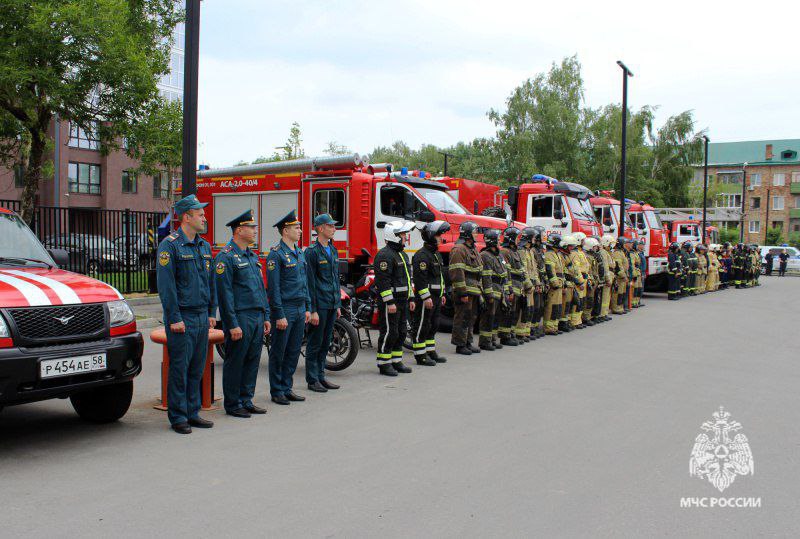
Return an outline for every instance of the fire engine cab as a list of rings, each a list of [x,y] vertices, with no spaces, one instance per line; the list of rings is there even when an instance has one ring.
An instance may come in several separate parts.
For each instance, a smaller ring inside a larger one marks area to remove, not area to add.
[[[515,220],[527,226],[543,226],[547,233],[567,234],[580,231],[588,235],[600,234],[600,225],[595,219],[589,200],[591,193],[587,188],[579,184],[561,181],[542,175],[537,174],[531,178],[531,182],[501,190],[497,186],[477,181],[446,177],[436,179],[449,187],[451,194],[455,192],[462,203],[472,203],[476,206],[475,210],[496,216],[502,215],[507,209]]]
[[[307,247],[313,239],[312,217],[324,213],[330,214],[337,223],[334,244],[343,263],[342,273],[352,283],[360,276],[361,269],[385,244],[382,230],[388,222],[399,219],[413,220],[420,224],[440,219],[449,222],[452,228],[445,236],[442,251],[445,259],[458,238],[458,229],[461,223],[468,220],[476,223],[481,231],[488,228],[503,229],[508,225],[504,220],[471,214],[449,194],[446,185],[429,179],[423,174],[414,177],[406,171],[394,172],[389,164],[370,164],[356,155],[303,159],[202,171],[198,172],[197,199],[210,204],[205,208],[208,227],[205,237],[215,251],[220,249],[231,239],[231,230],[224,224],[250,207],[259,225],[256,249],[263,256],[279,240],[273,224],[294,208],[302,224],[303,236],[300,244]],[[413,253],[423,245],[419,230],[414,229],[407,251]],[[481,242],[482,232],[476,238]]]
[[[603,234],[610,234],[618,238],[620,227],[619,215],[620,209],[620,201],[612,197],[613,191],[597,191],[590,199],[590,203],[597,221],[602,225]],[[632,223],[626,210],[623,236],[627,238],[634,239],[638,237],[637,232]]]
[[[75,411],[84,419],[99,423],[114,421],[126,414],[132,399],[134,377],[141,373],[143,344],[132,310],[116,289],[95,279],[59,269],[58,264],[67,265],[68,252],[58,249],[46,250],[34,234],[14,212],[0,207],[0,407],[58,398],[70,398]]]
[[[666,273],[668,269],[667,257],[669,242],[668,234],[666,233],[658,216],[655,212],[655,208],[648,204],[641,202],[627,201],[626,208],[626,213],[635,228],[639,233],[639,237],[645,239],[645,252],[647,256],[647,270],[645,284],[646,288],[660,289],[666,286]]]
[[[682,244],[687,241],[695,245],[701,242],[702,228],[702,221],[689,219],[687,220],[678,220],[669,222],[665,227],[666,232],[669,233],[670,241]],[[719,232],[717,227],[706,224],[706,233],[705,244],[719,243]]]

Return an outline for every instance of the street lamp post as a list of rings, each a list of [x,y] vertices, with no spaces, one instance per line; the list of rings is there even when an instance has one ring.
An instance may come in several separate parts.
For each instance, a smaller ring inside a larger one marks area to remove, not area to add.
[[[745,198],[746,192],[746,169],[749,163],[744,162],[742,166],[742,185],[741,198],[740,221],[740,226],[739,243],[743,243],[744,241],[745,210],[746,206]]]
[[[622,61],[617,61],[617,65],[623,70],[623,86],[622,109],[622,137],[621,160],[621,197],[619,221],[619,229],[618,233],[619,237],[623,237],[624,233],[625,219],[625,209],[626,169],[627,165],[626,161],[627,129],[627,88],[628,78],[634,75]]]
[[[448,157],[452,157],[453,155],[446,152],[441,152],[440,150],[439,154],[443,155],[444,159],[444,176],[448,176]]]
[[[198,77],[199,57],[200,0],[186,0],[185,41],[184,75],[183,116],[182,169],[182,195],[186,196],[196,193],[197,144]]]
[[[704,143],[704,168],[703,191],[703,203],[702,226],[702,238],[701,242],[705,243],[706,238],[707,208],[707,194],[708,172],[708,156],[709,138],[705,135],[703,135]]]

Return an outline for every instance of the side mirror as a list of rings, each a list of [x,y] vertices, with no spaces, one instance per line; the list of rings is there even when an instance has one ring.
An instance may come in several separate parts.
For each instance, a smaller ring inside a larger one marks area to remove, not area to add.
[[[417,219],[424,222],[429,223],[435,221],[435,215],[432,211],[428,210],[423,210],[419,212]]]
[[[63,249],[52,248],[47,250],[51,256],[56,264],[60,267],[65,266],[69,263],[69,256],[67,251]]]
[[[565,219],[561,219],[561,227],[566,227],[568,223],[569,222]]]
[[[557,220],[562,220],[563,218],[563,212],[560,210],[554,210],[553,214],[553,218]]]
[[[383,229],[386,225],[387,223],[382,221],[378,221],[377,223],[376,221],[376,227],[379,229]]]
[[[607,217],[603,219],[603,225],[608,226],[612,226],[613,224],[613,222],[611,218],[609,217]]]
[[[646,228],[645,223],[640,221],[640,222],[637,223],[637,228],[640,230],[645,230]]]

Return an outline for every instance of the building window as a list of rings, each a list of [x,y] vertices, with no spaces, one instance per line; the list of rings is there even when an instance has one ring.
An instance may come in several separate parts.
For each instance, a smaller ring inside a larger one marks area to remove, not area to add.
[[[753,197],[749,200],[751,200],[751,209],[759,209],[760,207],[760,197]]]
[[[68,169],[69,193],[75,193],[94,194],[99,195],[101,191],[100,186],[100,166],[91,164],[69,162]]]
[[[794,206],[796,209],[800,209],[800,196],[795,196],[794,199]]]
[[[749,232],[752,233],[759,233],[760,231],[760,221],[749,221]]]
[[[138,189],[137,180],[137,175],[135,171],[123,170],[122,173],[122,181],[121,179],[122,191],[124,193],[129,193],[133,194],[137,193],[137,187]]]
[[[800,183],[800,172],[792,172],[792,180],[791,178],[792,183]]]
[[[168,176],[166,172],[163,172],[158,175],[153,177],[153,198],[167,198],[169,195],[169,180]]]
[[[726,184],[741,184],[742,178],[741,173],[719,173],[718,176],[719,183]],[[702,175],[701,178],[702,181]]]
[[[782,196],[773,196],[772,199],[772,209],[777,210],[783,210],[784,208],[784,197]]]
[[[99,150],[99,145],[94,130],[90,131],[85,131],[77,125],[73,123],[70,123],[70,136],[68,145],[73,148],[77,148],[95,150]]]
[[[773,221],[772,224],[772,228],[780,230],[784,229],[783,228],[783,221]]]
[[[761,174],[757,173],[755,173],[750,175],[750,185],[754,187],[760,187],[761,185]]]
[[[773,174],[773,186],[784,186],[785,184],[785,174],[781,173],[775,173],[777,174]]]
[[[25,180],[24,175],[25,171],[23,165],[18,164],[14,166],[14,184],[15,188],[24,188],[25,184]]]
[[[741,194],[718,194],[718,200],[717,207],[730,208],[741,208]]]

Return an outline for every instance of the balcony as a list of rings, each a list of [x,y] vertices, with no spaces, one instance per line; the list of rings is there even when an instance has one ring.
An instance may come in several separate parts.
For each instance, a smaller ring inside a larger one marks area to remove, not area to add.
[[[800,182],[792,182],[790,185],[790,190],[791,194],[800,194]]]
[[[800,219],[800,208],[793,208],[789,210],[789,215],[791,219]]]

